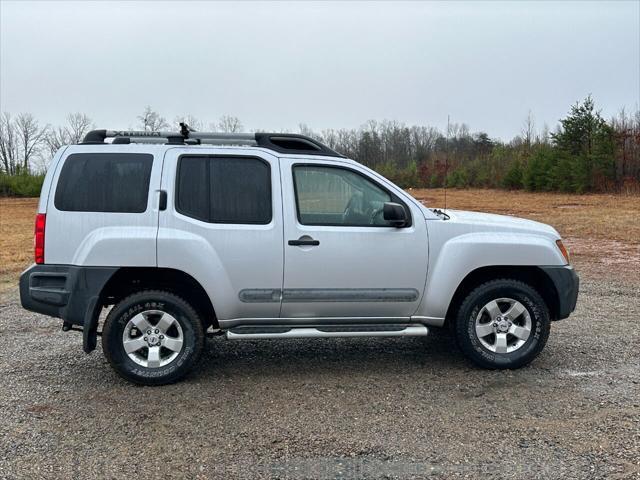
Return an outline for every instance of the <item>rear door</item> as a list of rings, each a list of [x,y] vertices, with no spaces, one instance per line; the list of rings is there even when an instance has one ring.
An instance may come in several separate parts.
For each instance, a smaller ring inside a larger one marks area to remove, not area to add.
[[[278,158],[257,149],[245,149],[201,148],[175,148],[166,152],[162,180],[162,189],[167,192],[167,209],[160,212],[158,236],[158,266],[178,269],[194,277],[208,293],[220,321],[248,318],[277,318],[279,314],[283,269],[283,232]]]
[[[158,212],[156,195],[160,185],[163,149],[152,146],[129,145],[123,146],[70,146],[65,152],[65,157],[58,163],[47,202],[45,248],[45,263],[92,266],[156,266],[156,239]]]
[[[419,207],[394,186],[357,164],[334,161],[281,158],[285,228],[285,265],[283,295],[281,314],[282,318],[311,318],[334,317],[361,319],[406,319],[416,311],[425,287],[428,258],[428,247],[426,223]],[[411,223],[403,228],[390,227],[381,215],[384,202],[400,202],[411,217]]]

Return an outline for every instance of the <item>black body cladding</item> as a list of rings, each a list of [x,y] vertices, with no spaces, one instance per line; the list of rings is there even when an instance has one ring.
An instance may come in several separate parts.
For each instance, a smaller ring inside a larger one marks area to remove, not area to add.
[[[564,266],[544,266],[539,268],[552,280],[557,293],[558,303],[557,320],[564,319],[568,317],[575,310],[579,289],[579,277],[573,268],[569,264]]]
[[[98,315],[102,307],[99,301],[101,293],[106,283],[118,269],[117,267],[88,267],[61,265],[32,265],[29,269],[25,270],[20,277],[20,292],[21,304],[25,309],[54,317],[62,318],[66,322],[77,325],[83,326],[84,342],[84,350],[88,353],[94,349],[96,340],[95,335],[97,325]]]

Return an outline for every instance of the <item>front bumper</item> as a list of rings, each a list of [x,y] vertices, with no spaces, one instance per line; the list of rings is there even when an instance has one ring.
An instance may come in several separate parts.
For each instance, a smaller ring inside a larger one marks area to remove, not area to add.
[[[569,265],[563,266],[546,266],[541,268],[553,283],[557,294],[558,303],[556,311],[556,320],[567,318],[575,309],[579,290],[579,278],[573,267]]]

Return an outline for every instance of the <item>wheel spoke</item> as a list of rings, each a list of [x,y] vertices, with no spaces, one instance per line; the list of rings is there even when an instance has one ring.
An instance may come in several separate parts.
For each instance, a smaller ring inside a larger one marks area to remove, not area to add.
[[[522,340],[526,340],[529,337],[530,333],[530,329],[526,327],[516,325],[512,325],[509,330],[509,333]]]
[[[128,354],[135,352],[148,345],[142,336],[136,338],[130,339],[123,342],[123,345],[126,352]]]
[[[491,319],[495,319],[497,316],[501,314],[500,308],[495,300],[494,300],[490,302],[489,302],[484,308],[488,313],[491,318]]]
[[[521,303],[516,301],[508,310],[504,315],[507,317],[509,317],[512,321],[516,319],[525,312],[525,308]]]
[[[496,336],[495,345],[495,349],[496,353],[507,353],[507,337],[506,333],[497,333]]]
[[[135,315],[131,320],[131,321],[143,334],[152,327],[146,318],[142,313]]]
[[[148,351],[147,366],[150,368],[156,368],[160,366],[160,346],[155,346],[153,347],[149,347]]]
[[[162,333],[166,334],[167,330],[172,326],[175,321],[174,317],[166,313],[163,313],[161,317],[156,326],[156,328],[160,330]]]
[[[482,338],[495,332],[492,321],[488,323],[476,325],[476,333],[479,338]]]
[[[164,347],[175,352],[179,352],[181,349],[183,344],[183,340],[179,338],[171,337],[165,337],[163,344]]]

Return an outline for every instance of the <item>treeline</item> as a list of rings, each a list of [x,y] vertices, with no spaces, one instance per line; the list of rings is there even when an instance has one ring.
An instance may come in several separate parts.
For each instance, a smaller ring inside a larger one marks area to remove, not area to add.
[[[588,97],[583,101],[575,104],[553,132],[547,130],[538,131],[530,114],[525,121],[521,133],[509,142],[503,142],[490,138],[486,132],[471,133],[465,124],[452,124],[446,133],[430,127],[413,126],[409,127],[397,122],[369,122],[359,129],[347,130],[326,130],[318,133],[302,127],[303,132],[324,142],[332,148],[373,168],[403,187],[434,187],[527,189],[531,191],[594,192],[629,192],[640,193],[640,111],[630,114],[623,110],[615,117],[607,122],[596,109],[592,98]]]
[[[90,117],[82,113],[74,113],[67,115],[65,124],[60,126],[42,125],[29,113],[24,113],[14,116],[6,112],[0,115],[0,196],[39,196],[47,167],[52,157],[61,146],[80,143],[89,131],[96,128]],[[137,128],[147,131],[176,130],[179,123],[184,121],[198,130],[208,128],[214,131],[229,132],[240,132],[243,127],[239,119],[225,114],[216,122],[205,125],[191,115],[175,117],[172,128],[167,120],[149,106],[137,117]]]
[[[640,110],[630,114],[623,110],[607,122],[596,108],[592,97],[588,98],[575,104],[552,132],[545,128],[538,130],[530,114],[525,120],[520,134],[507,143],[494,139],[484,132],[471,133],[465,124],[451,124],[444,133],[434,127],[409,126],[393,121],[370,121],[357,129],[330,129],[316,132],[301,124],[298,132],[318,139],[332,148],[378,171],[402,187],[506,188],[536,191],[591,192],[640,192]],[[42,126],[29,114],[20,114],[16,118],[5,112],[0,118],[0,194],[33,196],[38,194],[48,162],[60,145],[78,143],[94,125],[90,118],[80,113],[68,115],[66,124],[58,127]],[[137,128],[149,131],[175,130],[179,122],[184,121],[194,129],[228,132],[242,132],[242,122],[235,116],[222,116],[217,122],[207,123],[189,115],[174,118],[172,126],[157,112],[148,106],[138,118]]]

